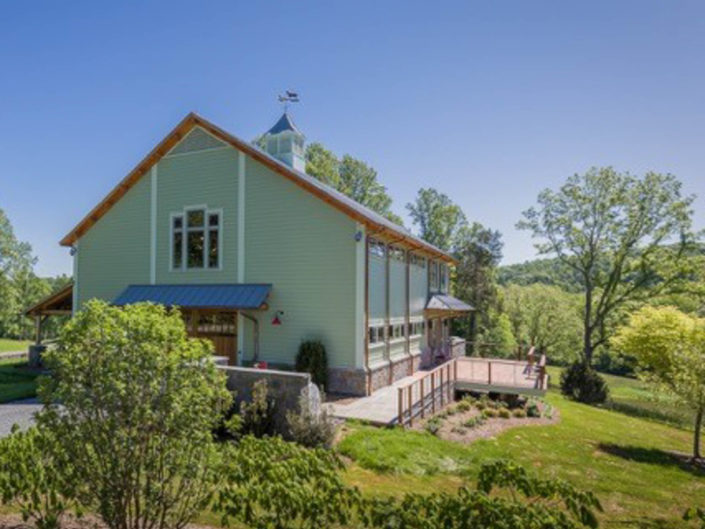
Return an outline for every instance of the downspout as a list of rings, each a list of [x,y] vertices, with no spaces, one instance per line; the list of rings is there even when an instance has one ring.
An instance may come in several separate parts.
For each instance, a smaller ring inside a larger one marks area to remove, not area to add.
[[[413,362],[410,347],[410,260],[411,252],[407,249],[405,253],[405,278],[406,282],[405,287],[405,325],[406,347],[406,352],[409,359],[409,369],[408,373],[409,375],[413,374]]]
[[[255,362],[259,360],[259,322],[256,318],[251,315],[245,312],[241,311],[239,313],[245,318],[254,323],[254,344],[253,361]]]

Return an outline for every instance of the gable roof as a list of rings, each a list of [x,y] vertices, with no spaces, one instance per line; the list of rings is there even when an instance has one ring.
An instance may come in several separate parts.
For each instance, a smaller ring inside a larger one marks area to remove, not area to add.
[[[107,196],[90,211],[59,243],[63,246],[71,246],[81,237],[119,200],[164,156],[195,127],[200,127],[222,141],[243,152],[255,160],[326,202],[368,228],[371,235],[384,236],[396,242],[402,242],[416,249],[424,251],[448,262],[454,263],[455,259],[447,253],[415,236],[405,229],[309,175],[295,170],[251,144],[234,136],[193,112],[187,115],[130,173],[109,192]]]

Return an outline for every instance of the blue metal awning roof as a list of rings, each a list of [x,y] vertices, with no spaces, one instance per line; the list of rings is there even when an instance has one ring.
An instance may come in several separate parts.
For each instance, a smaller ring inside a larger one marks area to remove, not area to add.
[[[436,294],[431,297],[426,307],[426,310],[437,311],[466,312],[475,310],[472,306],[450,295]]]
[[[129,285],[112,303],[119,306],[140,302],[151,302],[168,306],[176,306],[184,308],[206,308],[239,310],[264,308],[265,302],[272,288],[272,284],[225,284],[191,285]]]

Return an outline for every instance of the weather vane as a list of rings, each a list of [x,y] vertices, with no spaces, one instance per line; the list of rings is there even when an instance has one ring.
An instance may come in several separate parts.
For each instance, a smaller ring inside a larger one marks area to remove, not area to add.
[[[298,93],[290,90],[286,90],[284,94],[280,94],[278,97],[278,101],[283,104],[285,113],[287,111],[290,103],[296,103],[300,102]]]

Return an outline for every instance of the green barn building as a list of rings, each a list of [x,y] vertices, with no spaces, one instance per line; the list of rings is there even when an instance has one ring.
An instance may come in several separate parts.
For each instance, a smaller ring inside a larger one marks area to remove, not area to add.
[[[263,138],[263,149],[241,140],[192,112],[181,121],[60,243],[73,249],[74,283],[60,302],[76,310],[93,297],[119,304],[149,301],[180,307],[191,335],[212,339],[217,353],[237,365],[265,362],[270,366],[292,366],[300,343],[311,338],[322,341],[326,348],[330,370],[328,391],[363,395],[410,374],[436,357],[450,354],[449,319],[472,309],[449,294],[449,267],[455,263],[451,256],[305,173],[305,139],[286,112]]]

